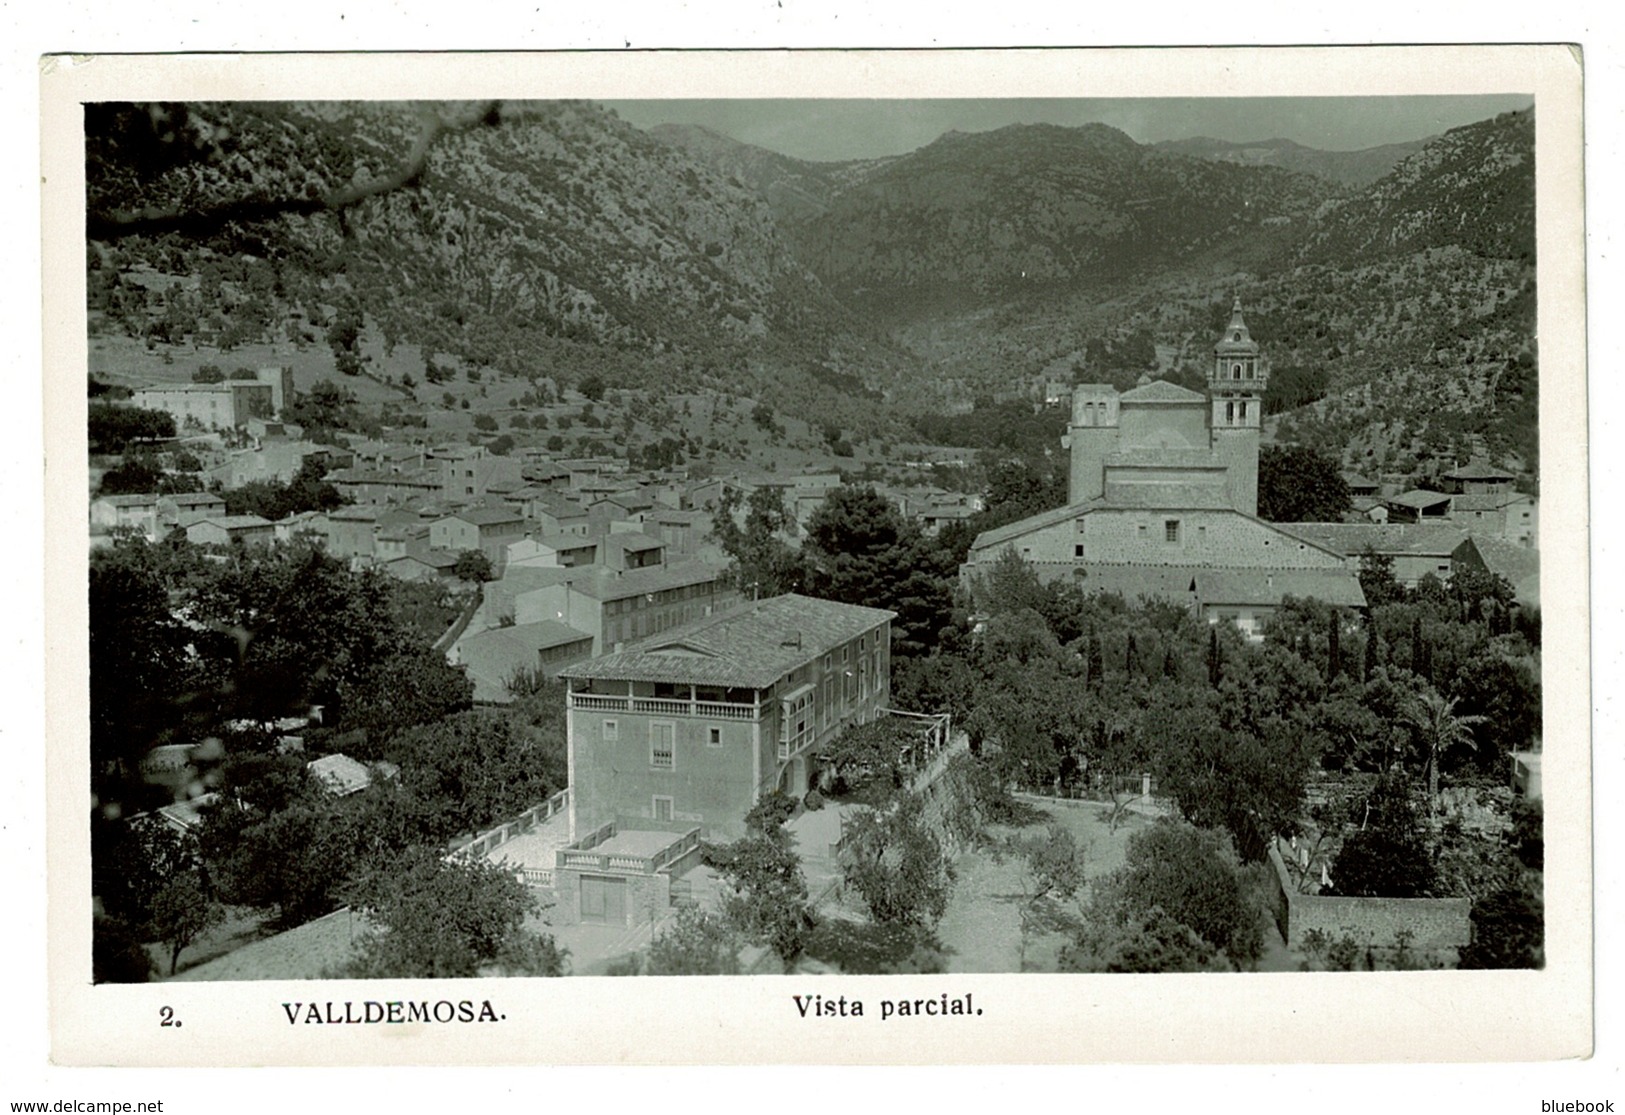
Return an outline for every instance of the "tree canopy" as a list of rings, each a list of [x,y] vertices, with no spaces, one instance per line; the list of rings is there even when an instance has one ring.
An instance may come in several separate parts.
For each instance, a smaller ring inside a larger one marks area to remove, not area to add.
[[[1302,446],[1266,446],[1260,450],[1258,469],[1258,516],[1270,522],[1339,522],[1351,506],[1351,497],[1338,461],[1314,449]]]

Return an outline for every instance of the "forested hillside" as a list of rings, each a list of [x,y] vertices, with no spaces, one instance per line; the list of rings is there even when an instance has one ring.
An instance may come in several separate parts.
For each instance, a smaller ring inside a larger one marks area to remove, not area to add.
[[[591,380],[668,399],[680,391],[746,398],[884,443],[925,415],[961,412],[978,400],[1035,400],[1047,384],[1094,380],[1128,385],[1146,373],[1198,385],[1231,299],[1239,294],[1276,375],[1268,404],[1277,438],[1311,443],[1364,470],[1425,473],[1432,463],[1483,454],[1532,478],[1536,473],[1533,110],[1461,127],[1416,148],[1332,154],[1272,142],[1233,148],[1196,141],[1148,147],[1109,127],[1012,126],[981,134],[950,133],[908,155],[863,162],[811,164],[688,126],[641,131],[592,103],[433,106],[445,120],[475,113],[474,124],[447,129],[412,179],[338,211],[321,211],[336,190],[367,191],[403,166],[423,124],[412,105],[94,106],[87,117],[91,217],[293,199],[311,209],[152,235],[98,234],[89,257],[91,331],[139,338],[153,351],[266,343],[332,348],[343,372],[364,345],[408,345],[498,374],[573,386]]]

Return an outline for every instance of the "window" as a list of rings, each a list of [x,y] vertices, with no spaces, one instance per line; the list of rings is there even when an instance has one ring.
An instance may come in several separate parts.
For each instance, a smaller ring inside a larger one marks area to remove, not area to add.
[[[1242,366],[1239,362],[1232,366],[1232,379],[1238,379],[1242,378]]]
[[[652,797],[652,816],[655,821],[673,821],[674,799],[669,796],[656,796]]]
[[[1168,520],[1164,522],[1165,536],[1165,541],[1169,543],[1177,543],[1179,539],[1180,522],[1176,520]]]
[[[778,750],[779,758],[787,759],[794,753],[811,742],[813,737],[813,720],[812,709],[814,690],[813,685],[805,685],[789,693],[782,698]]]
[[[1147,533],[1147,524],[1143,523],[1139,523],[1137,526],[1137,532],[1139,536],[1144,537]]]
[[[605,719],[602,723],[602,739],[606,742],[614,742],[618,741],[618,722],[614,719]]]
[[[1084,556],[1084,545],[1080,543],[1081,544],[1075,544],[1074,549],[1074,557],[1081,560]]]
[[[722,730],[720,727],[712,726],[707,728],[707,745],[713,747],[721,747],[723,743],[722,736]]]
[[[650,725],[651,767],[655,769],[674,770],[674,748],[675,726],[672,722],[652,722]]]

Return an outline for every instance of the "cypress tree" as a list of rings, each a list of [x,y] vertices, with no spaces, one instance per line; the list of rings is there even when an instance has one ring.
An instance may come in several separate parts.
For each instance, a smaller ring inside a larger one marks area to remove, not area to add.
[[[1096,629],[1091,624],[1088,640],[1088,683],[1092,686],[1097,686],[1102,679],[1104,670],[1102,644]]]
[[[1220,683],[1222,676],[1222,666],[1217,625],[1210,626],[1210,637],[1207,660],[1209,684],[1216,688]]]
[[[1328,657],[1327,680],[1328,685],[1334,681],[1341,671],[1340,648],[1340,620],[1337,612],[1333,610],[1330,615],[1328,634]]]
[[[1136,668],[1137,647],[1134,635],[1131,631],[1127,637],[1125,660],[1125,674],[1131,678]]]
[[[1378,635],[1374,624],[1368,621],[1362,672],[1362,681],[1369,682],[1379,665]]]

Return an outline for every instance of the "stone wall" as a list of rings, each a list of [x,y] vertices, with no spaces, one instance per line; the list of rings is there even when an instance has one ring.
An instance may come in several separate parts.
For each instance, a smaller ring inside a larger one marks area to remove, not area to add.
[[[1409,946],[1415,950],[1459,948],[1470,942],[1470,902],[1467,898],[1413,899],[1342,897],[1298,894],[1278,851],[1273,847],[1268,851],[1275,878],[1273,905],[1277,923],[1289,948],[1299,948],[1309,930],[1318,930],[1334,940],[1347,935],[1360,945],[1396,947],[1400,930],[1410,931]]]
[[[670,875],[615,874],[567,869],[555,869],[553,895],[556,904],[548,911],[550,921],[556,925],[581,925],[581,878],[583,874],[625,881],[624,920],[619,924],[625,927],[646,925],[662,916],[670,907]]]

